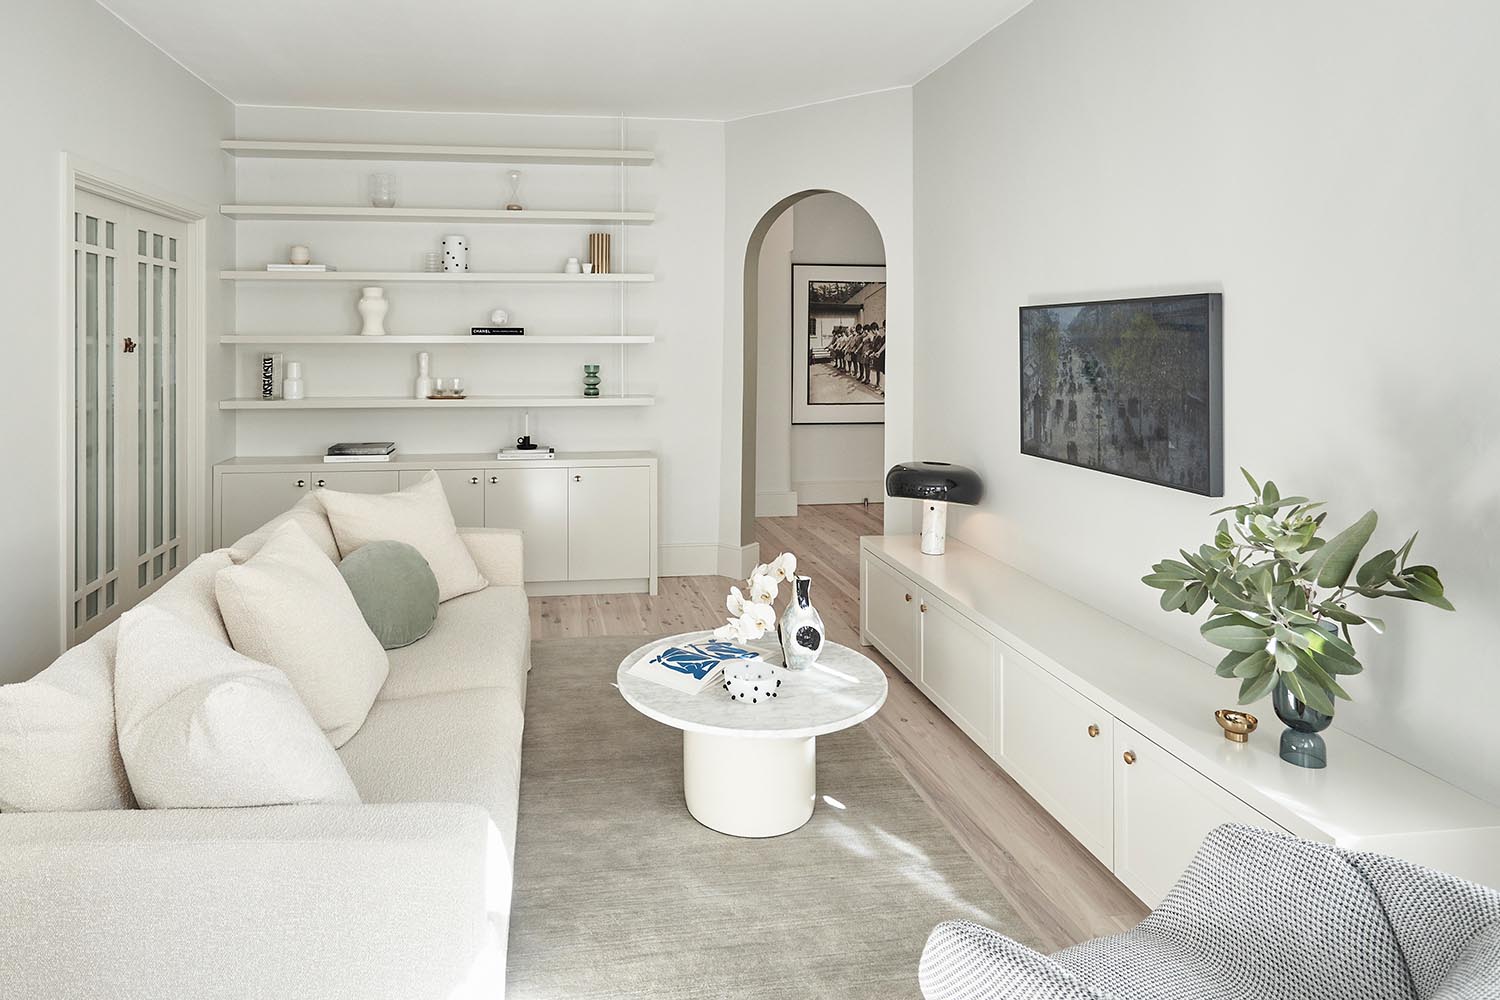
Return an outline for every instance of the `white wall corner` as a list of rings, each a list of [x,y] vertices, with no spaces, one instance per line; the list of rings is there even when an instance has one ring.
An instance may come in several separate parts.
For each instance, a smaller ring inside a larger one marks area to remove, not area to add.
[[[797,515],[798,495],[795,491],[757,493],[756,517],[789,517]]]
[[[873,504],[885,501],[883,480],[872,480],[845,480],[794,482],[794,495],[799,503],[805,505],[832,504],[858,504],[867,500]]]
[[[676,543],[659,545],[659,576],[686,576],[719,575],[720,547],[714,543]]]
[[[744,546],[722,545],[718,546],[719,554],[718,571],[717,575],[734,579],[747,579],[759,560],[759,543],[752,543]]]

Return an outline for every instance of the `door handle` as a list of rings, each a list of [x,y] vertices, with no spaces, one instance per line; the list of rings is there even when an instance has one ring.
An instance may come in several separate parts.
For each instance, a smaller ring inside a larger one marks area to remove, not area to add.
[[[904,594],[905,602],[909,603],[914,599],[910,593]]]
[[[1123,753],[1122,757],[1125,764],[1130,765],[1134,764],[1137,758],[1135,752],[1128,750]]]
[[[134,353],[136,351],[137,345],[135,341],[129,337],[125,337],[122,344],[123,353],[130,354]]]
[[[1092,724],[1087,727],[1087,733],[1090,738],[1097,738],[1100,734],[1100,729],[1098,725]]]

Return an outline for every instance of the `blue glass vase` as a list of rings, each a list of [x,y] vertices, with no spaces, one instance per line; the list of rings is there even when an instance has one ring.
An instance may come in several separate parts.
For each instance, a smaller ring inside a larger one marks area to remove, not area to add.
[[[1300,700],[1283,681],[1278,680],[1272,692],[1272,703],[1278,718],[1288,727],[1281,735],[1279,756],[1286,762],[1305,768],[1324,768],[1327,764],[1327,751],[1325,742],[1319,734],[1331,724],[1333,716],[1313,709]]]

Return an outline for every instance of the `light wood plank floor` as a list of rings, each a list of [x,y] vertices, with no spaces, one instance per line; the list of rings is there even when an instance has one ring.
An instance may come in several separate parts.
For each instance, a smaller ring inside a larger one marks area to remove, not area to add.
[[[1000,889],[1045,951],[1128,928],[1144,916],[1146,908],[873,648],[862,650],[886,670],[891,688],[886,706],[866,724],[908,779]],[[813,598],[832,640],[859,649],[858,537],[882,532],[882,507],[877,505],[803,506],[795,518],[760,518],[755,525],[762,561],[788,549],[799,556],[799,571],[813,578]],[[727,616],[722,603],[732,581],[718,576],[662,578],[659,595],[613,595],[531,598],[534,638],[659,634],[715,627]]]

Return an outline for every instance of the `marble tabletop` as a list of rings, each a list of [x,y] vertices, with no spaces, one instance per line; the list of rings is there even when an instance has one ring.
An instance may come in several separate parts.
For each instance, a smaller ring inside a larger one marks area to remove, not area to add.
[[[628,673],[631,666],[658,646],[703,641],[711,636],[710,631],[687,633],[647,643],[626,656],[618,668],[616,685],[627,702],[647,717],[681,730],[745,738],[790,739],[810,737],[842,730],[872,717],[886,700],[888,684],[883,670],[860,652],[829,641],[813,668],[786,672],[776,701],[754,705],[731,700],[717,682],[691,695]],[[778,666],[784,661],[779,647],[771,635],[747,645]]]

